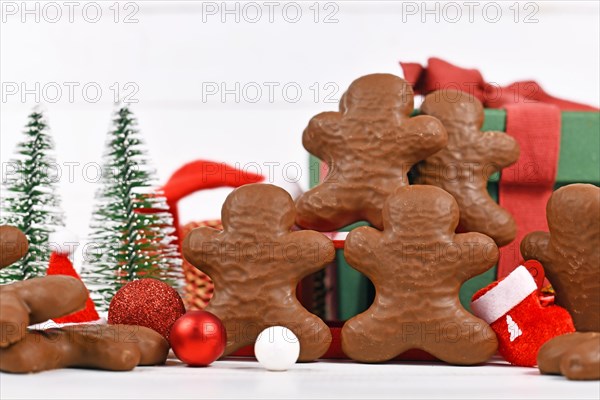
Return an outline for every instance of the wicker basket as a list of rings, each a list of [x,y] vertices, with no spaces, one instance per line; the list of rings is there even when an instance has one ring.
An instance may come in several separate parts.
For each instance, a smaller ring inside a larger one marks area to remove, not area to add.
[[[200,310],[206,307],[213,294],[214,288],[212,280],[204,273],[199,269],[195,267],[184,259],[183,262],[183,270],[185,279],[184,302],[187,310]],[[221,230],[223,229],[222,225],[220,220],[209,220],[200,222],[190,222],[182,227],[182,239],[194,229],[201,227],[210,227]]]

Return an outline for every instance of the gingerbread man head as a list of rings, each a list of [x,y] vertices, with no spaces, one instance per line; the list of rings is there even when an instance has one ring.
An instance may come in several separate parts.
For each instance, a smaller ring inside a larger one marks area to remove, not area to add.
[[[295,215],[295,206],[292,198],[279,190],[274,189],[270,190],[264,189],[260,186],[246,185],[237,190],[225,199],[222,209],[222,224],[230,231],[236,234],[246,235],[271,236],[289,232],[294,223]],[[260,215],[263,220],[262,228],[259,232],[254,230],[256,215]]]
[[[391,118],[402,119],[411,114],[414,106],[414,93],[409,83],[393,75],[379,74],[373,74],[359,78],[352,83],[340,101],[340,112],[361,118],[374,120],[382,117],[387,118]]]
[[[470,125],[477,130],[480,130],[483,125],[484,119],[484,108],[481,102],[477,98],[466,92],[450,89],[446,89],[433,92],[426,96],[421,107],[421,112],[427,115],[434,115],[443,123],[445,127],[456,124],[461,126]],[[452,141],[449,134],[449,142]]]
[[[570,311],[575,327],[579,331],[591,331],[600,332],[600,188],[587,184],[574,184],[560,188],[553,193],[547,205],[547,218],[550,232],[533,232],[526,236],[521,243],[521,252],[525,259],[536,259],[541,262],[548,278],[556,292],[556,303]]]
[[[447,146],[418,164],[416,168],[418,174],[417,183],[437,186],[452,194],[458,203],[460,214],[460,226],[464,231],[481,232],[492,238],[499,247],[511,242],[516,236],[516,224],[510,213],[494,202],[487,190],[488,179],[494,173],[516,162],[519,156],[519,146],[515,139],[503,132],[481,131],[484,119],[484,110],[480,101],[467,93],[454,90],[440,90],[427,95],[421,108],[421,113],[438,118],[444,125],[448,134],[448,142]]]
[[[322,183],[301,196],[296,202],[297,212],[296,223],[302,227],[324,231],[335,230],[364,219],[380,229],[383,225],[381,212],[385,200],[394,189],[408,184],[407,173],[414,164],[439,150],[446,144],[447,138],[445,129],[437,119],[427,116],[410,117],[413,107],[413,93],[409,84],[399,77],[389,74],[374,74],[359,78],[352,83],[340,102],[340,111],[322,113],[312,118],[303,134],[303,145],[311,153],[323,160],[329,166],[329,173]]]
[[[207,227],[194,229],[185,239],[183,245],[183,254],[190,263],[205,272],[214,282],[215,292],[206,309],[219,317],[224,323],[227,333],[227,345],[224,355],[228,355],[240,348],[254,343],[259,333],[268,327],[278,325],[288,327],[300,340],[300,361],[306,361],[316,359],[326,352],[331,341],[331,334],[325,323],[302,306],[296,297],[296,286],[302,278],[321,269],[334,258],[334,246],[326,236],[313,231],[291,231],[295,216],[294,202],[286,191],[276,186],[264,184],[250,184],[236,189],[227,198],[222,208],[223,232]]]
[[[458,296],[461,285],[468,279],[487,270],[498,260],[498,249],[490,237],[477,233],[454,234],[459,216],[457,203],[450,194],[434,186],[414,185],[398,188],[386,201],[383,212],[384,228],[382,232],[368,226],[352,230],[346,239],[344,253],[350,265],[367,276],[376,287],[376,297],[368,310],[347,321],[342,330],[342,346],[345,353],[355,360],[366,362],[380,362],[389,360],[411,349],[421,349],[446,362],[464,365],[484,362],[495,353],[497,346],[496,335],[484,321],[473,316],[462,307]]]
[[[436,213],[435,217],[435,222],[426,227],[425,231],[438,233],[444,236],[454,236],[453,226],[457,223],[459,213],[457,208],[455,199],[450,196],[432,196],[428,197],[420,195],[423,193],[422,186],[416,185],[413,189],[409,190],[401,191],[397,188],[396,193],[400,192],[404,193],[404,202],[389,200],[383,210],[383,216],[384,232],[395,235],[406,235],[405,240],[411,240],[411,232],[415,232],[415,226],[424,227],[414,219],[418,216],[428,212],[429,210]],[[394,198],[398,198],[398,195],[394,194]]]

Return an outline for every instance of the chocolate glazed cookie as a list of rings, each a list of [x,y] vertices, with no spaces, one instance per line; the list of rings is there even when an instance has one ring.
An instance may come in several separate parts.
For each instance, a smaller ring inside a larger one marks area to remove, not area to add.
[[[310,361],[318,358],[326,352],[331,342],[331,331],[321,319],[304,308],[296,298],[296,286],[302,278],[321,269],[335,258],[333,243],[323,234],[312,231],[291,231],[295,216],[295,207],[292,199],[286,191],[276,186],[264,184],[249,184],[234,190],[227,198],[222,209],[223,232],[207,227],[196,228],[184,239],[183,254],[192,265],[199,267],[213,280],[215,287],[214,294],[205,310],[214,314],[222,320],[227,332],[227,342],[224,357],[240,348],[254,343],[259,333],[268,327],[278,325],[287,327],[298,337],[300,344],[299,361]]]
[[[329,173],[323,182],[302,195],[296,202],[297,212],[296,223],[304,228],[325,231],[335,230],[364,219],[380,229],[383,225],[381,212],[385,200],[396,187],[408,185],[407,173],[413,165],[443,148],[447,141],[447,134],[442,124],[435,118],[428,116],[410,117],[413,110],[413,92],[411,86],[401,78],[390,74],[374,74],[360,77],[352,83],[340,101],[339,112],[324,112],[312,118],[303,134],[303,144],[307,151],[323,160],[329,166]]]
[[[386,201],[383,212],[384,230],[380,231],[370,227],[362,227],[351,231],[346,240],[344,251],[348,264],[369,277],[376,289],[376,297],[369,309],[347,321],[342,330],[342,348],[349,357],[362,362],[380,362],[389,360],[410,349],[421,349],[450,364],[467,365],[481,363],[489,359],[497,350],[497,339],[490,326],[463,309],[458,296],[461,285],[468,279],[485,271],[496,263],[499,251],[492,239],[480,233],[455,234],[459,216],[457,203],[450,194],[434,186],[414,185],[399,188]]]
[[[492,131],[481,132],[484,119],[484,110],[480,101],[465,92],[453,90],[440,90],[427,95],[421,107],[421,112],[439,119],[444,125],[448,134],[448,145],[416,166],[418,173],[417,183],[437,186],[452,194],[457,201],[460,213],[459,225],[464,231],[482,233],[492,238],[498,246],[504,246],[513,241],[516,235],[516,224],[511,214],[496,203],[490,196],[487,190],[487,182],[491,175],[513,164],[518,160],[520,151],[517,141],[505,133]]]
[[[533,232],[526,236],[521,243],[521,251],[525,259],[536,259],[542,263],[547,276],[555,291],[556,303],[569,311],[573,319],[576,331],[600,332],[600,188],[587,184],[574,184],[560,188],[553,193],[547,205],[547,219],[550,232]]]

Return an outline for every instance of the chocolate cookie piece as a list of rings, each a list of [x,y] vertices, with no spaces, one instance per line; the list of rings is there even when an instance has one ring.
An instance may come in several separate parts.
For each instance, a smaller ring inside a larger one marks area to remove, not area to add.
[[[371,74],[355,80],[341,99],[339,112],[327,112],[319,114],[312,118],[303,134],[303,144],[307,151],[323,160],[329,166],[329,173],[322,183],[302,195],[296,202],[297,212],[296,223],[305,228],[323,231],[332,231],[364,219],[380,229],[383,225],[381,212],[385,200],[396,187],[408,185],[407,173],[414,164],[437,152],[446,145],[447,135],[443,125],[435,118],[428,116],[409,117],[413,110],[413,91],[409,84],[399,77],[389,74]]]
[[[573,333],[558,336],[544,343],[538,352],[537,359],[538,367],[541,374],[561,374],[561,360],[565,354],[582,343],[594,339],[600,341],[600,333],[592,332],[575,332]]]
[[[168,343],[161,335],[147,328],[118,325],[113,326],[81,325],[40,331],[36,330],[28,331],[22,340],[5,349],[0,349],[0,371],[15,373],[28,373],[68,367],[101,369],[115,371],[125,371],[133,369],[137,365],[152,365],[165,363],[168,352]]]
[[[600,338],[593,338],[582,343],[576,346],[566,353],[561,359],[560,368],[562,375],[571,380],[600,380]]]
[[[26,328],[30,325],[44,322],[50,319],[68,315],[84,308],[87,300],[87,291],[84,284],[79,280],[69,276],[56,275],[31,279],[0,286],[0,348],[5,347],[22,339],[28,333]]]
[[[325,235],[312,231],[291,232],[295,217],[294,201],[286,191],[276,186],[264,184],[249,184],[234,190],[227,198],[222,209],[223,232],[205,226],[193,230],[185,239],[183,245],[183,255],[193,266],[200,267],[213,280],[215,287],[214,294],[205,310],[214,314],[222,320],[227,332],[227,344],[224,357],[240,348],[254,343],[259,333],[270,326],[281,325],[293,331],[300,341],[300,361],[314,360],[325,353],[331,341],[331,333],[323,321],[305,309],[296,298],[296,286],[302,278],[321,269],[335,257],[333,243]]]
[[[521,243],[521,252],[525,259],[536,259],[543,264],[547,277],[555,290],[556,303],[569,311],[572,317],[577,331],[600,332],[600,188],[587,184],[574,184],[560,188],[553,193],[547,205],[547,218],[550,232],[533,232],[526,236]]]
[[[399,188],[387,199],[383,211],[384,230],[380,231],[369,227],[361,227],[351,231],[346,240],[344,252],[348,263],[371,280],[376,288],[375,300],[368,310],[348,320],[342,328],[342,348],[349,357],[362,362],[380,362],[389,360],[410,349],[421,349],[446,362],[459,365],[469,365],[484,362],[494,354],[497,348],[497,339],[490,326],[464,309],[459,300],[460,286],[468,279],[485,271],[494,265],[498,257],[498,249],[492,239],[480,233],[454,234],[459,218],[458,205],[450,194],[433,186],[413,185]]]
[[[28,241],[24,233],[14,226],[2,225],[0,228],[0,269],[8,266],[14,263],[23,257],[28,252]]]
[[[115,325],[97,324],[81,325],[75,325],[67,326],[62,329],[87,335],[88,337],[95,338],[95,337],[108,339],[115,343],[123,343],[135,345],[139,350],[140,354],[140,358],[137,365],[142,366],[148,366],[164,364],[167,358],[170,347],[168,341],[163,337],[152,329],[142,326],[117,324]]]
[[[561,374],[572,380],[600,380],[600,333],[594,332],[576,332],[554,338],[544,344],[540,349],[537,356],[539,369],[542,374]]]
[[[499,247],[512,242],[516,235],[516,224],[510,213],[494,202],[487,190],[487,182],[491,175],[513,164],[518,160],[520,151],[517,141],[505,133],[492,131],[481,132],[484,119],[484,111],[481,102],[470,94],[455,90],[440,90],[427,95],[420,109],[423,114],[435,117],[443,123],[448,135],[448,143],[446,147],[417,165],[418,177],[415,181],[419,183],[437,186],[452,194],[458,203],[460,214],[459,226],[467,232],[480,232],[492,238]]]

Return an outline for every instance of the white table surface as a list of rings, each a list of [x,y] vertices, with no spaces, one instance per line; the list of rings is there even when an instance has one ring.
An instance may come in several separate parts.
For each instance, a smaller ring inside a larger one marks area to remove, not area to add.
[[[16,375],[0,373],[0,398],[55,399],[92,399],[227,398],[421,398],[457,399],[482,398],[561,399],[600,399],[600,382],[570,382],[560,376],[541,376],[537,369],[511,366],[500,360],[494,360],[484,366],[458,367],[435,363],[414,362],[371,365],[359,364],[347,361],[323,361],[312,363],[298,364],[286,372],[267,372],[254,360],[237,360],[219,361],[206,368],[189,368],[174,360],[169,360],[166,367],[142,367],[130,372],[111,372],[71,369],[58,370],[29,375]]]

